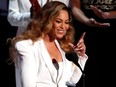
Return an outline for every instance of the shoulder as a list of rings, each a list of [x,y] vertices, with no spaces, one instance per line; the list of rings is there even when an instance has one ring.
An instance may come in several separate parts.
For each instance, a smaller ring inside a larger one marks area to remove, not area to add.
[[[32,51],[33,45],[34,47],[32,40],[28,39],[30,40],[24,40],[16,42],[15,47],[16,50],[19,51]]]
[[[28,39],[29,40],[24,40],[16,42],[15,47],[24,46],[24,47],[27,46],[31,46],[33,44],[32,40]]]
[[[24,40],[16,42],[15,47],[17,49],[25,48],[28,49],[35,47],[38,45],[40,44],[37,44],[42,42],[42,40],[40,39],[34,42],[30,39],[27,40]]]

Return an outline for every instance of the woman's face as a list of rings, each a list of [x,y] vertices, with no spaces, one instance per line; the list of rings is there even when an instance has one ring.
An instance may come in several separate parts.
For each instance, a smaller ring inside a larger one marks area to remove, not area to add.
[[[61,10],[60,14],[57,16],[53,22],[53,26],[54,36],[57,36],[55,37],[59,39],[62,38],[66,33],[66,32],[69,28],[69,24],[70,20],[69,22],[69,16],[67,11],[63,10]]]

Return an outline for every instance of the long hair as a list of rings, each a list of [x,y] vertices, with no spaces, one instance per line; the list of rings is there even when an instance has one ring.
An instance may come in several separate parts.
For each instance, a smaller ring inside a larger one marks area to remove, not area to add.
[[[39,39],[40,38],[44,37],[44,35],[48,34],[53,28],[53,20],[55,20],[55,18],[59,15],[61,10],[64,10],[68,12],[70,22],[69,24],[69,28],[66,33],[62,39],[58,39],[59,44],[60,42],[61,47],[65,52],[72,51],[72,49],[68,43],[73,43],[74,41],[74,29],[71,22],[72,20],[71,14],[69,9],[68,8],[64,3],[57,1],[53,1],[46,3],[42,8],[42,9],[38,17],[38,18],[32,20],[28,25],[26,30],[18,36],[14,37],[11,41],[11,48],[10,46],[11,51],[10,49],[11,59],[12,57],[14,62],[16,59],[16,53],[15,46],[16,42],[23,40],[30,39],[34,42],[33,43]]]
[[[68,12],[70,23],[69,24],[69,28],[66,33],[66,34],[62,39],[58,39],[59,42],[61,47],[65,52],[72,51],[73,51],[73,50],[68,43],[74,43],[74,36],[75,34],[74,29],[72,23],[72,17],[71,13],[69,9],[64,3],[57,1],[53,1],[49,2],[45,5],[43,6],[42,11],[41,19],[40,20],[42,24],[43,22],[44,26],[40,29],[42,29],[42,33],[43,31],[45,35],[46,34],[50,32],[53,28],[53,24],[52,21],[59,15],[61,10],[64,10]]]

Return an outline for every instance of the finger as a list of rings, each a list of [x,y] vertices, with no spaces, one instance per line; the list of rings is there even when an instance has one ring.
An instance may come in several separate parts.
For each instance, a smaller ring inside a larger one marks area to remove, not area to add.
[[[102,27],[106,27],[110,26],[110,23],[102,23],[98,22],[91,18],[90,21],[95,25],[93,26]]]
[[[79,43],[77,45],[78,49],[79,48],[84,46],[84,41],[83,41]]]
[[[72,47],[75,46],[71,43],[68,44]]]
[[[74,44],[70,43],[69,44],[74,50],[76,47]]]
[[[110,25],[110,23],[102,23],[96,22],[95,25],[99,27],[109,27]]]
[[[84,37],[86,33],[87,32],[85,32],[81,35],[80,40],[83,39],[84,39]]]
[[[90,4],[91,9],[95,12],[97,12],[101,13],[103,11],[99,9],[95,6],[91,5]]]
[[[84,39],[86,32],[84,32],[81,36],[77,44],[78,47],[81,43],[84,43]]]
[[[77,48],[73,49],[76,51],[74,52],[80,52],[84,51],[84,47],[80,47],[82,48]]]
[[[100,25],[109,26],[110,26],[110,23],[100,23]]]

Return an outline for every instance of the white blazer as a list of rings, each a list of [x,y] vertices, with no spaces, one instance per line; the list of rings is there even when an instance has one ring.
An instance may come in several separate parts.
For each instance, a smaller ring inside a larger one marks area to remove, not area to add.
[[[30,18],[30,12],[31,4],[29,0],[9,0],[8,15],[8,17],[7,18],[9,23],[13,26],[14,26],[18,27],[17,31],[17,35],[18,35],[22,32],[24,31],[28,24],[31,19]],[[42,8],[42,6],[48,1],[46,0],[38,0],[38,1]],[[57,0],[55,1],[60,1],[64,3],[68,6],[69,2],[69,0]],[[50,0],[48,0],[50,1],[52,0]],[[56,0],[53,0],[54,1]]]
[[[58,84],[58,87],[67,87],[66,83],[73,85],[75,85],[79,80],[82,74],[81,70],[73,63],[72,62],[67,60],[65,56],[65,52],[61,49],[59,44],[56,39],[55,42],[58,48],[61,53],[63,60],[61,67],[59,67],[59,71],[58,69],[57,71],[53,64],[49,54],[44,44],[43,39],[41,39],[39,40],[33,44],[31,40],[25,40],[17,42],[15,46],[18,53],[17,56],[17,64],[15,68],[16,72],[16,87],[57,87]],[[87,59],[87,56],[84,57],[86,58],[82,58],[81,63],[82,66],[84,66]]]

